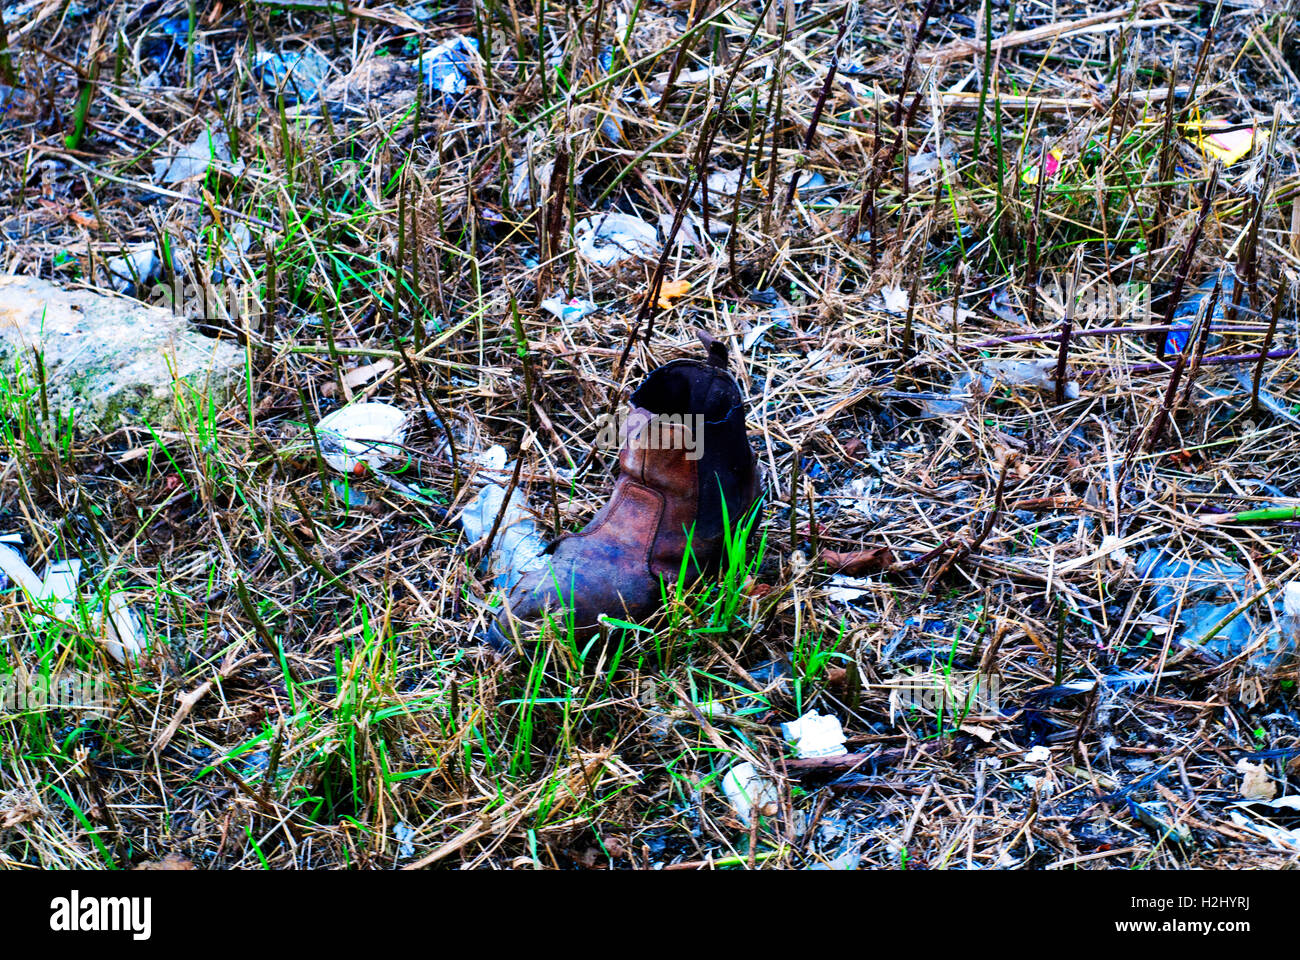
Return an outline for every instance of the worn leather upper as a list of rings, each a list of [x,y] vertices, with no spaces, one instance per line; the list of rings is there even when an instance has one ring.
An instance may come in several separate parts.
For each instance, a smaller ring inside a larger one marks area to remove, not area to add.
[[[610,499],[582,530],[553,543],[546,566],[527,575],[511,590],[496,629],[509,634],[510,621],[538,621],[548,608],[563,632],[571,621],[575,630],[591,630],[601,614],[631,621],[641,620],[658,608],[662,598],[660,582],[676,583],[690,541],[688,580],[717,568],[723,542],[721,504],[725,498],[731,523],[736,523],[757,497],[756,461],[745,432],[743,396],[732,377],[720,367],[693,360],[678,360],[655,370],[632,396],[634,407],[628,419],[627,439],[619,455],[619,474]],[[703,423],[703,437],[696,436],[689,423],[665,422],[663,414],[692,415],[692,423]]]

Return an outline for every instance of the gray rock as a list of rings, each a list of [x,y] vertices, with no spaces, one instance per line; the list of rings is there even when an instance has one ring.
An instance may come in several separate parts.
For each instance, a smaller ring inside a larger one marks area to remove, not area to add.
[[[181,395],[193,399],[196,393],[219,403],[243,369],[244,353],[234,342],[210,338],[193,329],[184,318],[162,308],[88,289],[66,289],[41,279],[0,274],[0,355],[7,359],[5,377],[15,377],[12,358],[19,357],[28,390],[36,386],[34,350],[42,350],[51,410],[72,411],[79,422],[110,430],[123,421],[171,426],[179,422],[175,405],[178,378],[195,389],[178,388]]]

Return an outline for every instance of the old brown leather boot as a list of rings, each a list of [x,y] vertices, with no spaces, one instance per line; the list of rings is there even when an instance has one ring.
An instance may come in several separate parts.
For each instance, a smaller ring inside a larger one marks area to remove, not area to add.
[[[729,521],[735,527],[757,498],[756,460],[745,431],[745,402],[738,385],[726,369],[726,347],[708,340],[710,362],[687,359],[675,360],[653,371],[631,397],[632,408],[619,461],[621,470],[609,501],[580,532],[563,537],[549,547],[548,563],[523,577],[510,593],[489,634],[498,646],[540,621],[548,610],[562,631],[572,623],[576,634],[589,635],[602,614],[631,622],[643,619],[660,607],[662,582],[675,584],[689,547],[688,579],[716,571],[724,548],[723,498]]]

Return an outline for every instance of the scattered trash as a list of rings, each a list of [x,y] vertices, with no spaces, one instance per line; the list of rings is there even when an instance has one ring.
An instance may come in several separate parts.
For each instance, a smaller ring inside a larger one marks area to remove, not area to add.
[[[76,601],[82,565],[82,561],[76,558],[53,563],[48,566],[42,581],[41,591],[38,598],[43,601],[52,601],[52,614],[58,620],[69,620],[76,609]]]
[[[1012,296],[1008,287],[1001,287],[990,296],[988,306],[990,312],[1002,319],[1023,326],[1027,324],[1027,318],[1016,307],[1012,300]]]
[[[330,485],[336,496],[350,507],[360,507],[369,504],[369,498],[364,491],[343,481],[337,480],[332,480]]]
[[[788,184],[793,178],[799,178],[797,193],[800,197],[807,192],[827,186],[827,181],[821,173],[815,171],[808,175],[805,171],[796,171],[784,180]]]
[[[423,54],[416,62],[416,68],[431,89],[442,93],[445,106],[450,109],[467,89],[473,66],[479,55],[478,42],[472,38],[461,36],[444,42]]]
[[[1160,838],[1167,837],[1183,845],[1189,844],[1193,839],[1191,831],[1187,825],[1173,823],[1170,818],[1169,804],[1162,802],[1154,802],[1143,805],[1129,798],[1128,803],[1130,814],[1136,819],[1156,832]]]
[[[685,85],[699,83],[715,77],[726,75],[727,68],[723,66],[713,66],[713,67],[679,71],[675,79],[676,84]],[[653,80],[657,88],[662,90],[667,83],[670,75],[668,71],[653,75]]]
[[[773,816],[779,808],[779,796],[775,784],[763,777],[750,762],[743,762],[734,766],[724,775],[722,783],[723,792],[742,824],[750,826],[754,812],[761,816]]]
[[[132,248],[123,256],[110,258],[105,264],[110,286],[119,292],[145,292],[148,284],[158,276],[161,271],[162,263],[153,243],[149,243]]]
[[[1039,181],[1039,171],[1041,167],[1048,180],[1054,179],[1061,167],[1064,155],[1060,148],[1053,148],[1040,160],[1036,159],[1031,163],[1026,165],[1022,174],[1022,181],[1029,185],[1037,185]]]
[[[18,585],[31,600],[59,621],[75,621],[82,602],[79,596],[79,584],[82,567],[82,561],[76,558],[54,562],[47,567],[44,577],[38,578],[18,552],[0,543],[0,568],[10,581]],[[108,617],[104,616],[102,603],[88,610],[92,626],[103,634],[106,651],[119,663],[136,662],[147,648],[147,637],[137,617],[123,593],[115,592],[108,597]],[[45,620],[44,613],[35,618],[38,623]]]
[[[1103,555],[1116,562],[1121,564],[1129,562],[1130,556],[1121,545],[1122,539],[1112,534],[1104,535],[1100,550]]]
[[[872,581],[862,578],[836,574],[829,579],[826,591],[826,598],[832,602],[850,603],[870,593],[877,585]]]
[[[425,3],[416,3],[406,7],[403,12],[408,16],[420,22],[426,22],[435,18],[440,10],[436,6]]]
[[[1210,318],[1212,322],[1222,322],[1225,318],[1225,305],[1233,296],[1235,280],[1231,270],[1225,270],[1221,274],[1213,275],[1205,279],[1192,294],[1181,303],[1174,312],[1170,329],[1166,336],[1166,351],[1176,353],[1184,349],[1190,335],[1192,323],[1200,312],[1204,298],[1211,295],[1216,285],[1220,285],[1221,289]],[[1212,334],[1208,343],[1213,346],[1219,338]]]
[[[575,233],[579,251],[586,259],[600,266],[609,267],[634,257],[649,259],[655,256],[661,248],[656,228],[637,217],[617,212],[610,212],[583,219],[576,224]]]
[[[222,260],[213,268],[212,277],[215,284],[231,278],[238,279],[243,275],[239,265],[247,263],[246,255],[252,244],[252,233],[244,223],[235,223],[229,230],[229,241],[222,244]],[[251,268],[248,275],[252,275]]]
[[[1254,800],[1273,800],[1277,794],[1277,786],[1268,773],[1266,765],[1253,763],[1245,758],[1241,758],[1234,769],[1243,777],[1239,790],[1243,798]]]
[[[1193,131],[1193,141],[1202,152],[1219,161],[1226,167],[1234,164],[1251,153],[1256,135],[1254,128],[1249,126],[1233,126],[1225,119],[1209,119],[1200,125],[1199,131]]]
[[[30,568],[17,551],[4,544],[0,544],[0,570],[5,574],[9,581],[20,586],[29,597],[36,599],[41,599],[43,592],[43,582]]]
[[[958,150],[956,144],[952,141],[945,138],[937,151],[918,152],[908,160],[908,169],[909,177],[915,180],[923,180],[928,179],[941,171],[945,163],[953,164],[957,161]]]
[[[1053,358],[1043,358],[1029,361],[1013,360],[985,360],[982,365],[983,373],[991,379],[1009,384],[1031,386],[1045,391],[1054,392],[1056,388],[1055,374],[1058,362]],[[1066,398],[1071,400],[1078,399],[1080,395],[1080,387],[1077,382],[1069,381],[1064,390]]]
[[[145,651],[148,644],[147,637],[137,615],[126,599],[126,595],[122,593],[112,593],[109,598],[109,616],[105,622],[102,617],[102,611],[96,611],[96,623],[103,623],[105,638],[105,646],[109,654],[120,663],[136,662]]]
[[[1291,412],[1290,407],[1273,396],[1265,388],[1266,384],[1261,384],[1258,396],[1260,406],[1278,418],[1293,425],[1300,426],[1300,418]],[[1254,391],[1254,377],[1253,370],[1245,364],[1231,366],[1231,373],[1248,396]]]
[[[712,205],[718,197],[732,198],[739,192],[741,181],[741,168],[736,168],[728,170],[715,170],[709,173],[705,181],[708,196]]]
[[[216,160],[225,163],[231,161],[228,135],[221,131],[214,133],[210,130],[204,130],[193,141],[171,157],[153,161],[154,179],[160,183],[173,184],[205,175]]]
[[[1300,814],[1300,793],[1279,798],[1266,800],[1246,800],[1233,804],[1234,809],[1229,811],[1229,816],[1235,824],[1263,835],[1278,848],[1289,852],[1300,849],[1300,829],[1288,829],[1263,820],[1264,815],[1259,812],[1261,808],[1277,811],[1290,811]]]
[[[620,120],[613,116],[606,115],[601,122],[599,129],[606,141],[615,146],[623,145],[626,141]]]
[[[416,835],[416,831],[406,823],[400,822],[393,827],[394,838],[399,842],[398,859],[408,859],[414,856],[415,852],[413,841]]]
[[[530,174],[530,165],[535,161],[529,156],[524,156],[515,161],[512,167],[511,183],[508,194],[509,203],[512,208],[519,211],[527,211],[533,209],[536,203],[543,199],[542,193],[549,185],[554,168],[555,160],[550,160],[534,165]]]
[[[565,300],[559,297],[550,297],[540,302],[540,307],[563,321],[576,322],[598,311],[600,306],[591,301],[576,297]]]
[[[910,299],[908,291],[899,286],[886,285],[880,289],[879,295],[883,303],[883,308],[888,312],[900,316],[904,316],[908,310]]]
[[[501,517],[495,540],[484,564],[494,576],[493,585],[508,593],[525,573],[543,568],[546,561],[544,554],[546,544],[521,492],[516,488],[511,494],[508,505],[502,513],[502,505],[505,499],[505,487],[489,481],[476,497],[461,513],[460,522],[468,542],[475,543],[490,534],[499,513]]]
[[[845,737],[840,720],[832,715],[820,715],[813,709],[794,721],[781,724],[783,736],[796,750],[799,758],[838,756],[846,754]]]
[[[1025,762],[1036,764],[1046,763],[1050,761],[1052,755],[1050,750],[1047,746],[1039,744],[1035,746],[1025,754],[1024,758]]]
[[[368,469],[377,471],[403,454],[401,447],[405,440],[408,427],[408,415],[397,407],[381,402],[365,402],[346,405],[323,418],[316,424],[316,433],[323,458],[331,468],[345,474],[363,476]]]
[[[286,102],[310,103],[317,99],[331,69],[330,61],[311,47],[298,51],[290,51],[275,53],[259,49],[254,60],[254,71],[265,85],[285,97]]]
[[[1217,560],[1185,561],[1166,557],[1166,548],[1152,548],[1143,552],[1135,563],[1134,576],[1145,580],[1153,592],[1154,605],[1151,615],[1170,619],[1180,601],[1182,605],[1179,621],[1183,628],[1178,641],[1197,647],[1222,660],[1231,658],[1247,646],[1255,629],[1255,622],[1250,612],[1243,612],[1207,641],[1206,636],[1235,608],[1242,598],[1233,595],[1232,587],[1240,588],[1249,582],[1248,572],[1238,564]]]

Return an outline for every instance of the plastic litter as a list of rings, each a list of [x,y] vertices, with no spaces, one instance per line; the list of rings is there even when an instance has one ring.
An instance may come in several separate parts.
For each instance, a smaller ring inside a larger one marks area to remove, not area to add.
[[[709,173],[706,179],[707,192],[712,204],[719,196],[734,197],[739,190],[741,181],[741,168],[726,170],[716,170]]]
[[[1163,802],[1140,804],[1130,798],[1128,802],[1130,813],[1133,817],[1156,832],[1159,836],[1168,838],[1184,845],[1190,843],[1193,838],[1190,828],[1184,824],[1175,824],[1170,816],[1169,805]]]
[[[749,827],[754,813],[764,817],[774,815],[779,808],[779,796],[775,785],[760,774],[751,762],[742,762],[732,767],[723,777],[722,786],[724,794],[741,822]]]
[[[39,599],[45,601],[53,601],[52,610],[56,619],[67,620],[73,615],[82,565],[80,559],[57,561],[48,566],[42,581]]]
[[[229,229],[229,240],[222,245],[223,258],[213,270],[212,277],[214,282],[221,282],[228,278],[240,276],[239,264],[246,261],[245,255],[252,245],[252,233],[244,223],[236,223]]]
[[[1287,583],[1275,603],[1277,626],[1260,627],[1269,622],[1268,607],[1262,604],[1241,613],[1228,623],[1210,640],[1203,639],[1245,599],[1232,591],[1244,591],[1250,582],[1249,573],[1239,565],[1224,561],[1189,561],[1166,558],[1164,548],[1152,548],[1143,552],[1135,563],[1135,575],[1146,579],[1154,601],[1153,616],[1170,618],[1181,596],[1183,605],[1179,620],[1182,629],[1178,639],[1180,643],[1194,646],[1222,661],[1234,657],[1262,638],[1247,662],[1252,668],[1267,673],[1287,666],[1300,650],[1300,582]]]
[[[499,512],[502,516],[495,539],[483,565],[494,574],[493,585],[508,592],[524,574],[543,567],[545,563],[544,551],[546,544],[519,488],[513,491],[503,513],[502,506],[505,499],[505,486],[489,480],[460,514],[459,520],[468,541],[473,544],[490,534]],[[488,472],[505,473],[508,466],[506,450],[498,444],[473,457]]]
[[[1053,357],[1029,361],[1011,360],[987,360],[982,363],[982,370],[987,377],[1009,384],[1030,386],[1046,391],[1055,391],[1056,387],[1055,375],[1057,362]],[[1067,399],[1077,399],[1080,395],[1080,385],[1076,382],[1071,381],[1066,384],[1064,393]]]
[[[147,648],[147,637],[136,613],[130,605],[124,593],[112,593],[109,598],[109,615],[107,621],[103,623],[107,652],[120,663],[135,662]],[[96,612],[95,621],[98,625],[103,621],[102,610]]]
[[[565,300],[559,297],[551,297],[541,302],[540,307],[563,321],[576,322],[598,311],[600,306],[591,301],[576,297]]]
[[[901,316],[906,314],[910,301],[909,294],[907,290],[899,286],[888,285],[881,288],[879,294],[885,310],[890,313]]]
[[[616,212],[610,212],[580,220],[574,229],[579,251],[586,259],[601,266],[610,267],[632,258],[649,259],[657,255],[661,248],[656,227],[634,216]]]
[[[1052,148],[1040,162],[1037,158],[1025,167],[1022,173],[1022,181],[1029,185],[1038,185],[1040,165],[1049,181],[1057,175],[1063,162],[1064,154],[1060,148]]]
[[[228,135],[221,131],[204,130],[194,140],[171,157],[153,161],[154,179],[162,183],[173,184],[206,174],[214,161],[227,162],[231,160]]]
[[[363,475],[367,468],[377,471],[403,454],[401,447],[405,440],[408,427],[408,415],[399,408],[383,402],[367,402],[347,405],[322,418],[316,426],[316,432],[322,455],[329,467],[346,474]]]
[[[1259,405],[1280,419],[1300,427],[1300,417],[1295,416],[1291,411],[1288,405],[1278,400],[1265,389],[1263,383],[1259,392]],[[1248,397],[1253,390],[1253,370],[1249,365],[1232,365],[1231,372],[1238,383],[1246,392]]]
[[[541,163],[535,163],[530,174],[530,158],[526,156],[515,161],[512,167],[512,176],[508,196],[510,206],[516,210],[530,210],[541,197],[541,193],[549,183],[554,169],[554,159]],[[536,190],[535,187],[532,172],[536,177]]]
[[[1151,548],[1139,555],[1135,565],[1135,576],[1145,578],[1152,591],[1154,606],[1151,612],[1155,617],[1171,618],[1181,597],[1183,606],[1179,619],[1183,629],[1178,641],[1200,648],[1220,659],[1227,659],[1239,652],[1249,643],[1255,624],[1248,611],[1233,620],[1208,642],[1203,639],[1242,600],[1231,592],[1230,586],[1248,583],[1248,572],[1239,565],[1225,561],[1210,560],[1192,561],[1168,558],[1164,548]]]
[[[1123,547],[1121,538],[1112,534],[1108,534],[1103,537],[1101,552],[1110,559],[1120,564],[1127,563],[1131,557]]]
[[[135,247],[122,256],[110,258],[106,263],[109,285],[119,292],[127,292],[136,288],[137,280],[141,288],[147,286],[161,271],[162,262],[153,244],[146,244]]]
[[[839,756],[849,752],[845,746],[845,736],[840,720],[833,715],[820,715],[813,710],[806,713],[796,721],[783,723],[781,727],[784,738],[794,746],[800,758]]]
[[[1247,800],[1232,804],[1235,809],[1229,810],[1229,816],[1235,824],[1261,834],[1269,839],[1273,845],[1285,851],[1300,850],[1300,829],[1287,829],[1264,821],[1259,811],[1263,809],[1300,812],[1300,795],[1294,794],[1271,800]]]
[[[487,560],[487,568],[494,573],[494,586],[509,591],[525,573],[541,568],[546,563],[542,553],[546,545],[520,491],[516,489],[511,494]],[[504,501],[505,489],[498,484],[488,483],[461,514],[461,523],[469,541],[475,542],[488,535]]]
[[[20,586],[31,600],[43,604],[57,620],[68,621],[74,619],[80,602],[78,588],[82,566],[80,559],[58,560],[47,567],[44,577],[38,578],[18,552],[0,543],[0,568],[10,581]],[[102,603],[90,610],[92,626],[103,634],[107,652],[120,663],[135,662],[148,648],[147,636],[135,612],[129,604],[124,593],[116,592],[108,597],[108,615],[105,619]]]
[[[414,840],[417,834],[415,830],[403,821],[394,825],[394,837],[398,842],[398,858],[404,860],[413,857],[415,853]]]
[[[308,103],[317,100],[331,68],[329,60],[312,48],[306,48],[300,51],[289,51],[278,53],[262,50],[257,51],[254,62],[254,71],[266,86],[282,94],[288,102]]]
[[[930,178],[941,171],[945,162],[950,164],[955,163],[958,153],[956,145],[952,140],[944,139],[937,151],[930,151],[920,152],[909,158],[908,165],[909,177],[922,180]]]
[[[442,93],[444,105],[449,108],[455,104],[458,98],[466,92],[473,67],[479,56],[478,42],[471,38],[460,36],[444,42],[423,54],[415,63],[425,83],[432,89]]]
[[[1199,285],[1196,290],[1183,301],[1174,312],[1170,329],[1166,336],[1166,352],[1177,352],[1184,350],[1190,335],[1192,324],[1199,312],[1204,298],[1211,295],[1216,284],[1220,284],[1220,294],[1214,306],[1211,320],[1222,322],[1225,318],[1225,306],[1233,296],[1235,281],[1232,270],[1226,270],[1222,274],[1210,276]],[[1220,338],[1216,335],[1211,335],[1207,344],[1215,345]]]
[[[1255,139],[1255,131],[1253,127],[1244,127],[1237,129],[1231,129],[1232,125],[1225,119],[1207,119],[1201,126],[1199,133],[1194,136],[1194,141],[1199,149],[1205,154],[1220,161],[1225,167],[1233,165],[1251,153]]]
[[[826,591],[827,599],[835,602],[850,603],[859,599],[870,592],[876,586],[873,582],[865,578],[837,574],[830,577]]]

